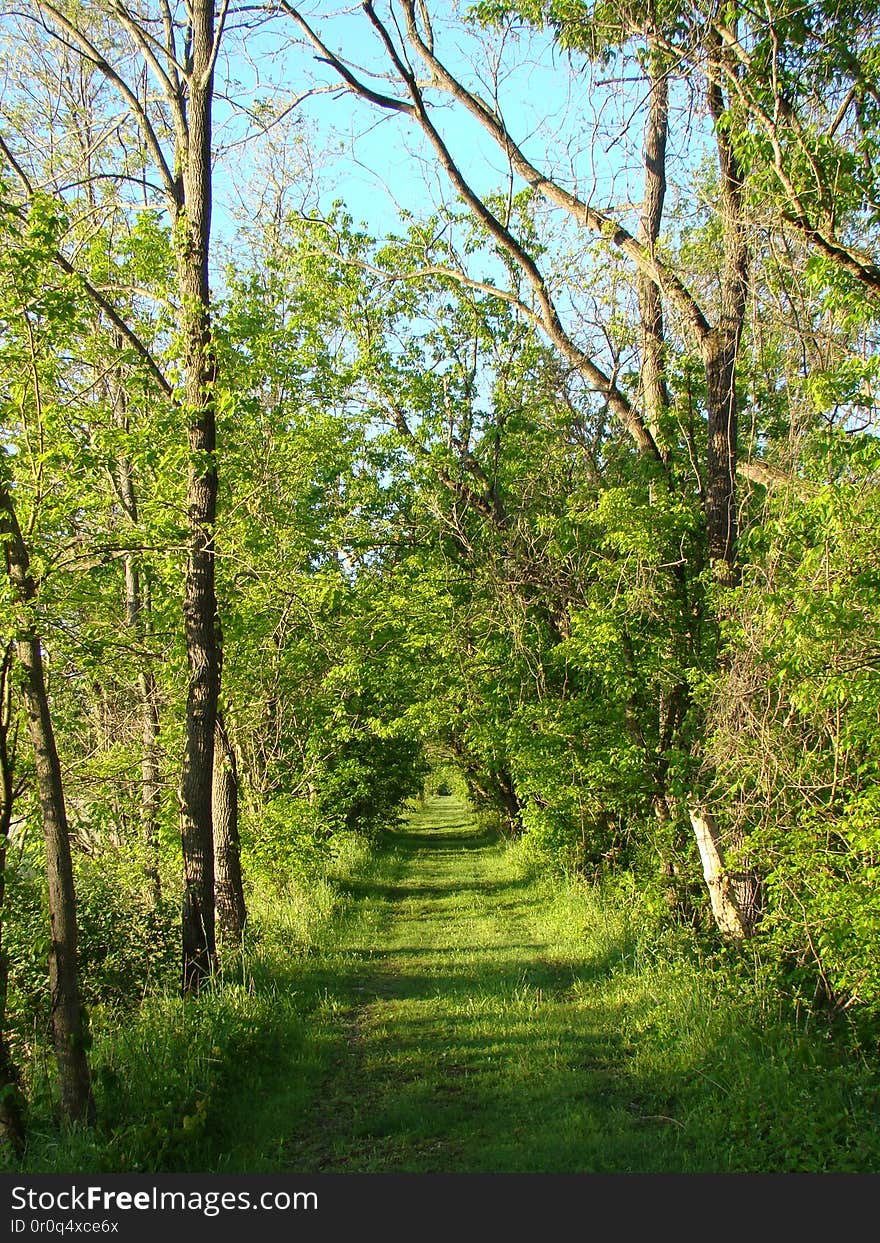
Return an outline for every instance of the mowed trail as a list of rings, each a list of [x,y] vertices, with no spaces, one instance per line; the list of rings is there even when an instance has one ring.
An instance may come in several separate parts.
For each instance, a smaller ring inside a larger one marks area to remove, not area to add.
[[[656,1144],[658,1121],[640,1117],[637,1088],[626,1072],[627,1050],[615,1017],[591,1005],[590,979],[606,973],[609,965],[578,960],[576,941],[554,934],[545,888],[517,875],[502,842],[477,830],[463,806],[437,797],[394,840],[394,849],[375,878],[350,887],[354,906],[340,944],[312,967],[322,1000],[315,1017],[323,1034],[325,1068],[320,1085],[283,1140],[282,1167],[298,1172],[558,1172],[671,1168],[676,1159]]]

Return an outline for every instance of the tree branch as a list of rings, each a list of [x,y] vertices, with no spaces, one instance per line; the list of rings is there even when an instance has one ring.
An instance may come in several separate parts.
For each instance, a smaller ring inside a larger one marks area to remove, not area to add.
[[[540,171],[524,154],[497,113],[453,76],[422,38],[415,23],[414,0],[401,0],[409,38],[431,72],[433,84],[450,95],[480,122],[504,153],[514,171],[551,203],[562,208],[581,224],[611,243],[625,254],[639,270],[656,284],[675,306],[698,346],[702,348],[712,330],[696,300],[680,279],[649,248],[642,244],[614,218],[593,208]],[[363,6],[369,17],[372,8],[371,0],[366,0]]]
[[[597,390],[605,395],[611,408],[635,441],[640,451],[660,461],[662,457],[652,436],[640,415],[614,383],[583,350],[576,346],[563,327],[543,276],[535,262],[509,230],[490,210],[465,179],[428,115],[420,88],[413,73],[402,62],[385,27],[375,13],[371,1],[367,0],[363,6],[368,17],[376,29],[397,72],[406,83],[413,102],[413,114],[437,154],[439,162],[455,188],[494,240],[505,250],[521,269],[532,287],[540,312],[539,321],[542,329],[569,361],[585,375]]]
[[[81,31],[47,0],[35,0],[41,11],[49,15],[52,21],[75,41],[81,55],[92,63],[114,84],[128,104],[140,127],[160,174],[166,196],[176,209],[177,199],[175,179],[167,163],[158,138],[144,107],[133,90],[96,47]]]
[[[174,390],[148,348],[126,322],[112,304],[89,280],[86,276],[75,268],[59,249],[51,252],[51,259],[67,275],[77,280],[91,300],[106,316],[142,360],[165,397],[174,400]],[[21,182],[28,197],[33,200],[34,191],[27,175],[14,156],[4,138],[0,134],[0,151]],[[14,206],[10,209],[22,219],[23,213]]]
[[[298,10],[292,6],[285,0],[279,0],[281,8],[296,22],[319,53],[318,59],[332,68],[346,83],[352,92],[378,106],[387,109],[405,113],[409,115],[416,115],[413,106],[405,101],[381,94],[359,80],[347,67],[322,41]]]

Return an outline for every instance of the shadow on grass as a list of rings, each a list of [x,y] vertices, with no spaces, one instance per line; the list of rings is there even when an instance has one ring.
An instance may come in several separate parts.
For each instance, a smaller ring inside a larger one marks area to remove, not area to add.
[[[499,834],[490,830],[468,830],[457,826],[453,829],[439,826],[435,829],[409,830],[398,830],[388,833],[383,840],[390,848],[403,855],[426,852],[441,854],[480,850],[496,845],[502,840]]]
[[[327,1074],[303,1116],[294,1122],[284,1146],[284,1169],[302,1172],[685,1172],[851,1170],[878,1168],[870,1139],[861,1155],[852,1140],[852,1118],[830,1119],[822,1101],[834,1098],[819,1061],[793,1075],[779,1047],[767,1046],[742,1013],[716,1014],[695,1043],[673,1032],[651,1037],[654,1025],[668,1023],[653,995],[636,987],[623,994],[595,992],[589,1006],[572,986],[616,972],[621,956],[612,951],[598,959],[556,963],[540,959],[540,947],[525,945],[532,958],[490,960],[483,949],[478,960],[434,974],[418,968],[425,952],[400,949],[383,969],[312,980],[341,1003],[331,1031],[325,1027]]]
[[[491,897],[529,888],[528,880],[515,880],[494,882],[455,880],[449,883],[411,885],[406,883],[394,884],[365,880],[339,882],[337,887],[341,893],[360,899],[379,899],[391,902],[396,902],[407,899],[444,897],[463,892],[476,892]]]
[[[594,952],[541,942],[540,895],[526,880],[498,880],[492,868],[498,834],[463,830],[454,808],[428,810],[438,828],[410,827],[387,835],[388,857],[379,875],[344,886],[356,910],[370,912],[372,920],[354,918],[339,949],[300,963],[294,983],[307,1036],[302,1101],[264,1168],[302,1172],[697,1172],[753,1169],[767,1172],[826,1167],[824,1121],[806,1134],[804,1091],[817,1100],[808,1116],[824,1119],[822,1075],[796,1083],[788,1066],[767,1067],[769,1050],[736,1009],[690,1019],[684,1003],[679,1023],[698,1022],[698,1038],[691,1040],[669,1012],[678,1001],[651,977],[643,986],[636,970],[636,935],[623,928]],[[251,1110],[278,1111],[261,1070],[243,1067]],[[233,1136],[228,1168],[249,1168],[249,1160]],[[468,943],[455,943],[457,915],[469,919]],[[456,896],[469,892],[487,897],[486,907],[474,896],[457,909]],[[486,851],[485,879],[473,879],[482,869],[472,852]],[[404,945],[387,944],[386,929],[405,939]],[[438,944],[418,944],[422,927]],[[743,1089],[724,1086],[738,1072]],[[479,944],[480,920],[488,938]]]
[[[392,997],[403,1001],[428,1002],[460,1008],[476,997],[508,999],[516,993],[541,992],[547,1001],[570,997],[575,984],[588,985],[606,978],[627,962],[627,948],[614,946],[599,956],[558,959],[543,956],[548,947],[544,942],[491,945],[460,945],[425,947],[402,946],[391,949],[349,948],[336,960],[313,960],[303,963],[299,984],[303,992],[319,997],[334,996],[340,1004],[366,1005]],[[510,957],[520,952],[524,957]]]
[[[627,1052],[621,1024],[597,1031],[584,1021],[570,990],[577,973],[572,963],[543,960],[540,942],[507,947],[501,959],[479,946],[453,947],[471,958],[457,967],[446,958],[436,975],[420,966],[431,953],[446,954],[451,947],[348,951],[347,961],[302,963],[296,982],[301,1018],[299,1050],[288,1070],[303,1076],[281,1145],[274,1155],[255,1153],[252,1145],[271,1130],[268,1120],[277,1117],[278,1064],[257,1049],[237,1061],[235,1081],[227,1084],[227,1119],[211,1110],[212,1148],[225,1169],[267,1169],[318,1172],[517,1170],[554,1171],[621,1168],[621,1155],[606,1132],[609,1107],[619,1112],[631,1140],[633,1089],[622,1070]],[[525,962],[514,957],[518,950],[530,955]]]
[[[243,1051],[221,1110],[210,1113],[212,1158],[222,1169],[297,1172],[696,1172],[864,1169],[867,1157],[845,1154],[853,1118],[829,1124],[821,1068],[794,1076],[736,1010],[700,1018],[699,1041],[689,1040],[664,1010],[674,998],[640,986],[625,935],[597,953],[551,958],[544,943],[523,939],[500,944],[352,945],[298,964],[288,983],[297,997],[296,1043],[289,1043],[284,1061]],[[833,1157],[824,1147],[835,1124]],[[625,988],[611,982],[623,970]]]
[[[485,944],[475,945],[457,944],[429,946],[402,946],[391,949],[362,949],[354,948],[346,950],[346,956],[356,960],[381,962],[387,960],[395,963],[402,958],[453,958],[457,955],[467,955],[472,957],[481,954],[493,955],[493,949]],[[498,952],[513,952],[536,953],[547,948],[547,942],[531,942],[515,943],[505,942]]]

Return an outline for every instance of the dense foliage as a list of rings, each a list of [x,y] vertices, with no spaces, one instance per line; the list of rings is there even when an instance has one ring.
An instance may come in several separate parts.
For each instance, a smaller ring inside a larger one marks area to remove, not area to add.
[[[180,757],[190,737],[197,672],[190,595],[195,539],[216,583],[217,743],[204,762],[214,782],[215,842],[223,779],[224,850],[242,861],[244,902],[319,887],[336,856],[386,831],[425,789],[462,787],[535,866],[638,892],[647,920],[690,928],[709,947],[731,937],[715,906],[721,894],[780,998],[870,1025],[880,1022],[880,758],[880,453],[878,445],[880,30],[872,4],[740,4],[484,3],[460,15],[402,1],[396,26],[368,7],[364,28],[376,41],[362,81],[332,49],[334,23],[265,12],[289,44],[285,72],[312,73],[302,48],[318,49],[318,85],[340,87],[404,125],[415,163],[427,154],[445,191],[384,227],[304,189],[301,210],[285,201],[288,167],[304,138],[287,130],[284,92],[228,119],[232,149],[265,138],[267,169],[247,166],[257,204],[209,254],[214,294],[197,327],[181,254],[187,248],[152,179],[175,178],[162,151],[181,131],[173,30],[140,6],[35,4],[2,19],[7,89],[0,111],[0,507],[8,573],[0,583],[0,729],[3,953],[9,975],[2,1070],[11,1086],[46,1045],[49,1016],[41,770],[16,671],[24,635],[35,635],[44,659],[74,862],[82,1001],[88,1011],[127,1013],[178,979],[176,918],[190,864]],[[217,520],[193,525],[193,488],[217,469]],[[193,375],[217,429],[216,451],[193,440]],[[721,869],[710,904],[699,824],[711,825]],[[234,976],[242,930],[222,926],[220,966]],[[134,74],[153,75],[171,102],[139,104]],[[231,57],[230,100],[250,37]],[[527,68],[542,89],[523,103]]]

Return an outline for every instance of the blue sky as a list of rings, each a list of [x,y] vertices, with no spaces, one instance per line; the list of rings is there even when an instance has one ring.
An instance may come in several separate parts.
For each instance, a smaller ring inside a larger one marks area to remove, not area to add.
[[[604,89],[591,86],[585,73],[573,76],[565,58],[544,34],[526,33],[500,56],[502,87],[499,96],[509,128],[536,162],[548,164],[571,185],[592,196],[597,205],[618,207],[632,199],[640,177],[636,152],[626,149],[625,121],[638,111],[644,85],[636,81]],[[291,167],[287,202],[294,208],[302,196],[326,211],[336,197],[344,200],[354,219],[380,235],[397,227],[400,207],[421,216],[449,189],[416,126],[405,116],[380,110],[350,94],[336,91],[307,97],[297,108],[304,159],[319,166],[316,179]],[[291,22],[281,20],[250,38],[250,51],[263,82],[259,85],[244,59],[231,55],[230,70],[277,108],[312,86],[339,82],[331,69],[316,62],[313,49],[292,46],[286,41],[296,31]],[[481,191],[504,186],[508,175],[503,154],[461,109],[446,103],[433,114],[466,177]],[[433,5],[438,51],[462,79],[486,93],[492,88],[488,63],[499,41],[491,36],[474,40],[448,0]],[[307,16],[330,47],[362,68],[384,70],[387,62],[366,16],[359,8],[340,12],[327,3],[315,5]],[[217,227],[226,234],[238,187],[256,184],[262,144],[256,141],[220,160],[217,181]],[[221,144],[239,121],[217,128]],[[374,87],[393,93],[393,88],[380,81]],[[376,11],[386,16],[388,6],[379,4]],[[630,186],[629,167],[637,173]],[[638,137],[639,123],[629,130]]]

